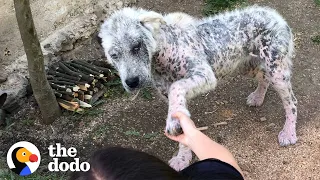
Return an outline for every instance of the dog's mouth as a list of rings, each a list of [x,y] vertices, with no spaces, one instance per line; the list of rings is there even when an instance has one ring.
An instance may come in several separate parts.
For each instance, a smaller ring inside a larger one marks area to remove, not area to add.
[[[141,78],[140,76],[139,80],[140,79],[138,84],[127,82],[125,81],[127,80],[122,80],[122,84],[124,89],[129,93],[135,93],[139,91],[139,90],[144,88],[151,87],[153,83],[149,79]]]
[[[132,93],[133,93],[139,89],[135,88],[130,88],[126,86],[126,87],[123,88],[127,91],[125,92]]]
[[[138,86],[133,88],[126,86],[128,85],[123,85],[123,86],[126,91],[126,92],[131,93],[135,93],[137,92],[142,88],[144,87],[141,87],[141,85]]]

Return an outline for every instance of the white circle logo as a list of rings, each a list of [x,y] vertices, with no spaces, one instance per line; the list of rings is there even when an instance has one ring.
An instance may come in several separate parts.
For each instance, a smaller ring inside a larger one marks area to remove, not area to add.
[[[33,144],[29,142],[25,141],[21,141],[21,142],[16,143],[12,146],[10,148],[7,154],[7,163],[10,169],[17,174],[21,176],[26,176],[31,174],[36,171],[40,164],[41,156],[40,158],[40,153],[37,147]]]

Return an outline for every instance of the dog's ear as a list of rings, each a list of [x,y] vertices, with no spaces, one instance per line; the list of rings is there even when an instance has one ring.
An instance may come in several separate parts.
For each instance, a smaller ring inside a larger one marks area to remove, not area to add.
[[[162,15],[158,13],[151,11],[149,12],[147,12],[140,15],[139,18],[140,23],[150,31],[151,31],[154,36],[157,34],[160,28],[161,24],[166,24]]]

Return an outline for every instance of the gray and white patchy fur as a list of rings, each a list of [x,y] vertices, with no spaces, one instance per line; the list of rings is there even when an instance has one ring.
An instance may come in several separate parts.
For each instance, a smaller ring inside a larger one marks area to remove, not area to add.
[[[248,96],[247,101],[248,106],[261,106],[263,102],[267,89],[270,84],[279,94],[285,110],[286,120],[283,128],[278,137],[280,145],[285,146],[296,143],[297,101],[292,90],[291,77],[292,58],[294,49],[293,36],[290,28],[284,19],[274,10],[267,7],[254,6],[200,19],[196,19],[184,13],[176,13],[164,15],[155,12],[132,8],[125,8],[114,13],[103,24],[99,35],[108,60],[119,72],[124,88],[130,92],[152,84],[168,101],[169,106],[166,124],[166,131],[173,136],[182,133],[179,122],[171,117],[173,113],[180,111],[190,116],[187,106],[187,100],[200,94],[214,89],[220,79],[235,72],[253,77],[258,81],[257,89]],[[181,145],[178,155],[170,161],[170,165],[178,171],[187,166],[192,157],[190,149]]]

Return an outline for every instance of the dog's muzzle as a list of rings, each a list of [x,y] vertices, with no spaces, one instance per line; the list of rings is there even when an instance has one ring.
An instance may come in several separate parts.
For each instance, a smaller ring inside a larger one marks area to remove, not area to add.
[[[138,87],[139,85],[139,77],[132,77],[134,78],[129,78],[125,80],[126,85],[130,88],[133,89]]]

